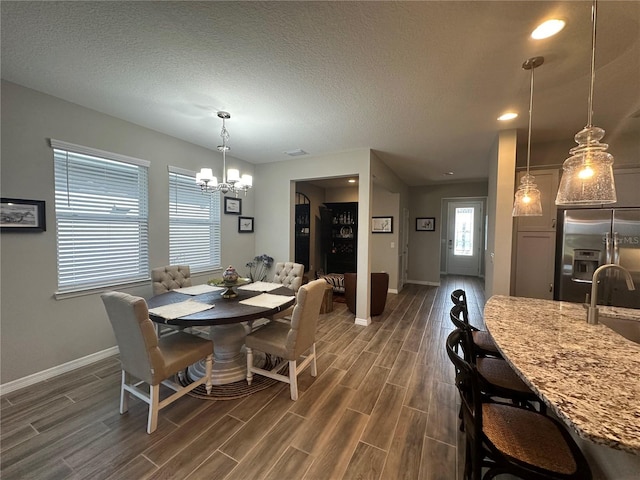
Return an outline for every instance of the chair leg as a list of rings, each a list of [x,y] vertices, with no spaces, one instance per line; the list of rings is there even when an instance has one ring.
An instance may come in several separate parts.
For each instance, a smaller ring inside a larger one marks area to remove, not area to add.
[[[246,377],[248,385],[251,385],[253,376],[253,371],[252,373],[251,368],[253,365],[253,356],[252,349],[248,347],[246,347],[247,371],[246,376]]]
[[[149,434],[153,433],[156,430],[157,426],[159,407],[159,385],[150,385],[150,396],[148,421],[147,432]]]
[[[211,394],[212,384],[212,375],[213,355],[211,354],[206,357],[205,364],[206,368],[206,372],[205,374],[207,379],[206,384],[206,390],[207,394]]]
[[[121,381],[120,404],[120,414],[123,414],[128,411],[128,406],[129,392],[124,388],[125,384],[129,381],[129,377],[128,373],[124,370],[122,370]]]
[[[291,399],[295,401],[298,399],[297,378],[297,360],[291,360],[287,363],[289,363],[289,373],[290,387]]]
[[[316,351],[316,346],[314,342],[311,348],[310,355],[312,355],[311,370],[311,376],[316,378],[317,374]]]

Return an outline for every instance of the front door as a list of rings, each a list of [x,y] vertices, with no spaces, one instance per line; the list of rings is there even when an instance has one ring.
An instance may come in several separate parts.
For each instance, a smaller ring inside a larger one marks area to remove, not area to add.
[[[483,213],[483,205],[481,201],[450,201],[448,209],[447,256],[447,274],[476,276],[480,274],[480,262],[482,245]]]

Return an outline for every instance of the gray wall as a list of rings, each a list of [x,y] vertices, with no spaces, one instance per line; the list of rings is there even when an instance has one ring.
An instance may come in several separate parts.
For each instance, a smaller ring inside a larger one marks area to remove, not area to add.
[[[446,210],[443,214],[442,206],[444,199],[458,197],[482,197],[487,195],[488,189],[488,182],[453,183],[409,188],[409,194],[411,208],[409,226],[409,282],[414,282],[433,285],[439,285],[442,259],[441,238],[446,230]],[[415,231],[415,222],[418,217],[435,217],[436,232]]]
[[[42,233],[1,233],[1,330],[0,383],[6,383],[115,346],[115,340],[98,294],[92,294],[57,300],[53,297],[57,284],[53,155],[47,139],[52,138],[139,158],[149,160],[150,246],[151,267],[168,264],[168,164],[193,170],[208,166],[221,173],[221,157],[218,153],[11,83],[3,81],[1,95],[2,118],[1,131],[1,189],[3,197],[46,200],[47,231]],[[242,267],[255,253],[255,234],[237,234],[237,216],[222,215],[222,239],[223,265],[233,264]],[[243,201],[243,215],[253,216],[255,192],[260,190],[260,179],[256,178],[256,186]],[[146,297],[151,294],[150,283],[121,290]],[[229,158],[229,164],[238,166],[243,172],[252,173],[254,166]],[[197,283],[203,283],[215,272],[206,272],[194,278]]]

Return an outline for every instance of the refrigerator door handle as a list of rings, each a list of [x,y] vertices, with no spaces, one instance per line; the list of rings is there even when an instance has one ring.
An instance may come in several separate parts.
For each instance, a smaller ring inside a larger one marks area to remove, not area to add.
[[[614,232],[613,237],[613,254],[612,263],[619,264],[619,237],[618,232]]]
[[[611,239],[611,235],[609,232],[605,233],[605,263],[607,264],[612,263],[612,256]]]

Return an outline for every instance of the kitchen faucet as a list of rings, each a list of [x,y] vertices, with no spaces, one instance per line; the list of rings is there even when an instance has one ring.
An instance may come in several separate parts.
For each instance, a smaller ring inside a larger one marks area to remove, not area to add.
[[[587,308],[587,320],[588,324],[598,324],[597,292],[598,290],[598,277],[601,272],[607,269],[614,268],[620,270],[624,273],[628,290],[631,291],[635,290],[635,286],[632,278],[630,272],[620,265],[614,264],[603,264],[594,271],[592,279],[592,287],[591,291],[590,304]]]

